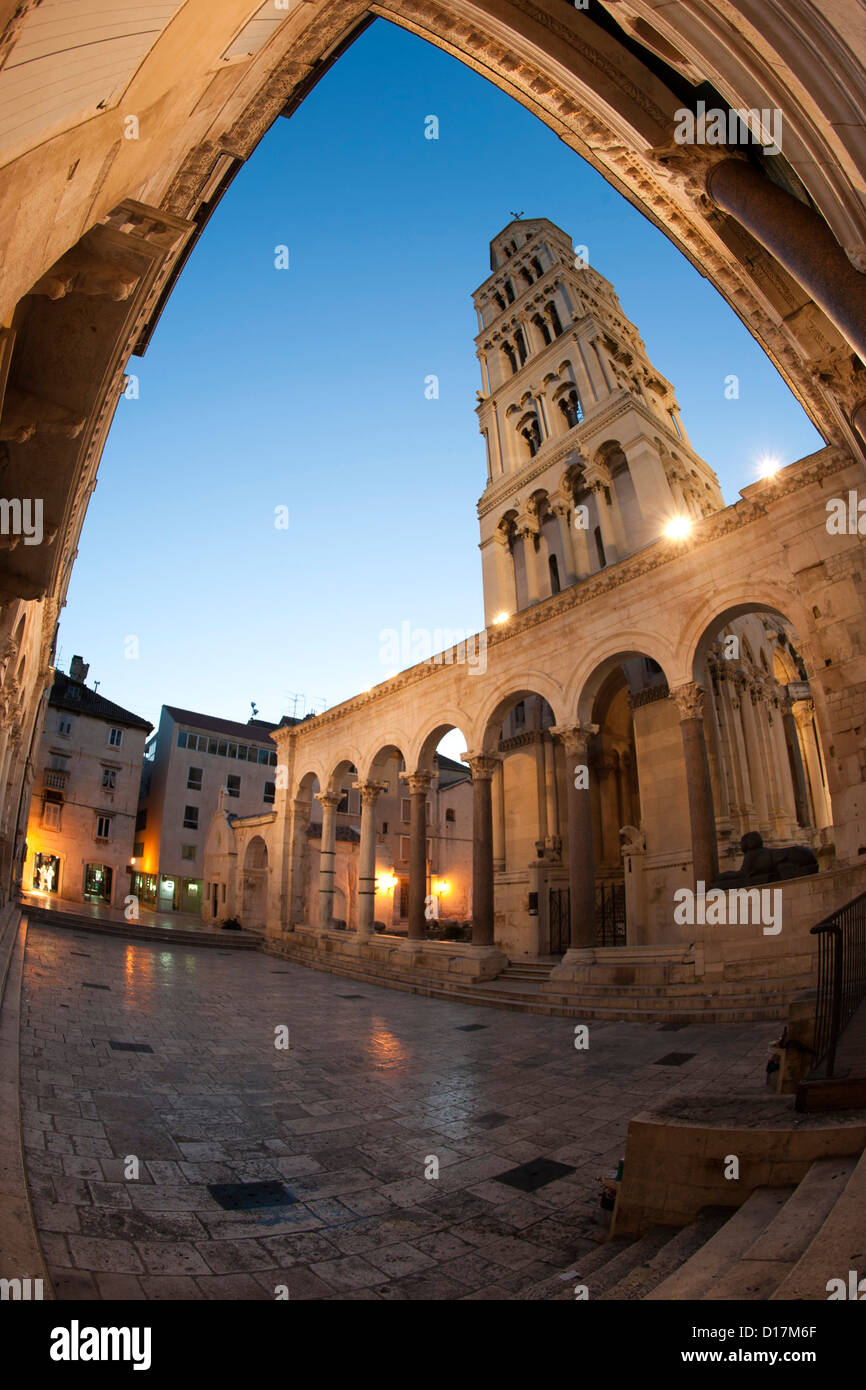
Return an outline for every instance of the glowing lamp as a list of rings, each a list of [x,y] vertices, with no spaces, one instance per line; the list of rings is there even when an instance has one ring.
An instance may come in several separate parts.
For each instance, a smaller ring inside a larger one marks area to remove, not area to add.
[[[444,896],[450,892],[450,882],[446,879],[439,879],[435,881],[434,887],[434,891],[437,895]]]
[[[396,887],[399,880],[393,873],[379,876],[376,881],[377,891],[393,891]]]

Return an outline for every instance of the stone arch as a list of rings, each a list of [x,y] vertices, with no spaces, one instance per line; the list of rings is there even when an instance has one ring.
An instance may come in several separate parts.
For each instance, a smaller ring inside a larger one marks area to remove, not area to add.
[[[327,765],[331,767],[331,771],[322,784],[322,790],[337,791],[341,789],[342,781],[346,777],[356,779],[363,760],[359,750],[352,748],[348,748],[344,746],[336,756],[332,755]]]
[[[322,789],[326,785],[327,779],[322,764],[318,762],[312,765],[308,765],[306,769],[296,780],[294,794],[294,799],[310,802],[315,792]]]
[[[474,747],[485,752],[494,752],[497,740],[497,730],[504,718],[517,703],[527,698],[540,697],[550,706],[556,723],[561,722],[565,704],[562,691],[558,684],[541,672],[530,671],[500,684],[499,691],[489,699],[481,714],[477,718],[473,729]]]
[[[668,641],[656,633],[643,633],[634,631],[618,634],[607,643],[596,648],[590,661],[575,673],[566,693],[567,718],[574,717],[579,724],[592,723],[592,712],[597,695],[610,673],[626,661],[648,659],[655,661],[661,667],[670,686],[673,667],[673,651]]]
[[[389,729],[377,732],[374,753],[368,753],[359,765],[359,780],[368,781],[380,781],[386,767],[396,758],[403,761],[408,766],[406,754],[409,744],[409,739],[403,732]]]
[[[452,707],[442,711],[424,724],[421,730],[410,742],[406,760],[409,771],[432,772],[433,757],[439,744],[444,736],[452,730],[456,730],[462,734],[466,740],[465,746],[468,750],[470,744],[465,731],[471,728],[471,721],[464,711]]]
[[[677,650],[677,669],[671,673],[676,683],[698,680],[706,645],[710,636],[727,622],[750,613],[768,611],[791,623],[807,650],[815,635],[815,621],[798,596],[786,586],[759,577],[752,584],[739,579],[716,587],[711,597],[703,597],[683,624]],[[804,654],[808,666],[810,659]]]
[[[247,845],[243,858],[242,879],[241,921],[243,926],[250,929],[264,929],[266,922],[269,859],[266,842],[261,835],[255,834]]]
[[[705,724],[717,812],[733,836],[756,830],[768,841],[807,840],[817,849],[821,835],[833,824],[835,802],[846,789],[837,760],[826,757],[833,740],[830,705],[823,683],[823,671],[809,645],[815,626],[799,604],[794,605],[806,623],[807,637],[786,610],[786,596],[774,595],[775,603],[759,598],[742,600],[741,594],[728,593],[728,603],[717,599],[714,613],[697,635],[690,631],[691,679],[704,690]],[[729,652],[717,648],[727,629],[746,619],[765,615],[775,617],[802,666],[792,681],[783,667],[784,680],[762,660],[766,635],[753,628],[754,643],[750,644],[747,630],[738,635],[740,644]],[[766,585],[755,588],[768,594]]]

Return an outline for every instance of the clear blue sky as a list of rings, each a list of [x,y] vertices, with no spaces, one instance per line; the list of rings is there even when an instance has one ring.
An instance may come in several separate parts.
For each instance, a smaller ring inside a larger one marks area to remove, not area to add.
[[[754,478],[756,457],[770,451],[787,463],[821,446],[821,439],[770,363],[727,304],[658,231],[532,115],[453,59],[380,19],[345,54],[289,122],[279,118],[218,207],[174,291],[144,358],[129,362],[140,381],[140,399],[120,401],[88,513],[60,629],[58,666],[81,653],[103,694],[156,723],[163,702],[245,721],[254,699],[264,719],[291,712],[290,691],[335,704],[385,677],[380,635],[385,628],[477,630],[483,621],[476,507],[487,473],[474,408],[480,378],[472,344],[477,325],[470,294],[489,274],[488,243],[516,211],[552,219],[588,248],[590,262],[612,282],[657,366],[674,383],[691,442],[718,472],[727,502]],[[425,116],[439,116],[439,140],[424,139]],[[740,377],[740,399],[724,399],[725,377]],[[289,247],[289,270],[275,269],[275,246]],[[424,398],[427,375],[439,376],[439,399]],[[288,530],[273,525],[279,506],[289,508]],[[130,636],[138,639],[138,658],[127,658]]]

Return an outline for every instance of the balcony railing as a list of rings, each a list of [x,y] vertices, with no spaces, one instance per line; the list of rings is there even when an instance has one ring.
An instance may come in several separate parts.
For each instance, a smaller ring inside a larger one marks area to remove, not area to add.
[[[46,768],[44,771],[44,785],[49,788],[62,789],[65,787],[69,775],[68,770],[64,770],[52,768]]]
[[[824,1076],[833,1077],[837,1044],[841,1033],[866,996],[866,892],[810,929],[818,938],[818,979],[815,1020],[814,1048],[816,1059],[813,1076],[821,1065],[825,1065]]]

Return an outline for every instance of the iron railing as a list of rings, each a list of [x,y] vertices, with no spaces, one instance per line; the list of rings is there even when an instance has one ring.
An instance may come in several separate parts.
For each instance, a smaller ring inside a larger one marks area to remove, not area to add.
[[[626,919],[625,886],[624,881],[604,881],[596,884],[596,945],[602,947],[626,946],[627,942]]]
[[[818,937],[818,975],[814,1043],[816,1059],[813,1075],[823,1063],[826,1077],[833,1077],[838,1038],[866,996],[866,894],[865,892],[812,928],[810,933]]]

